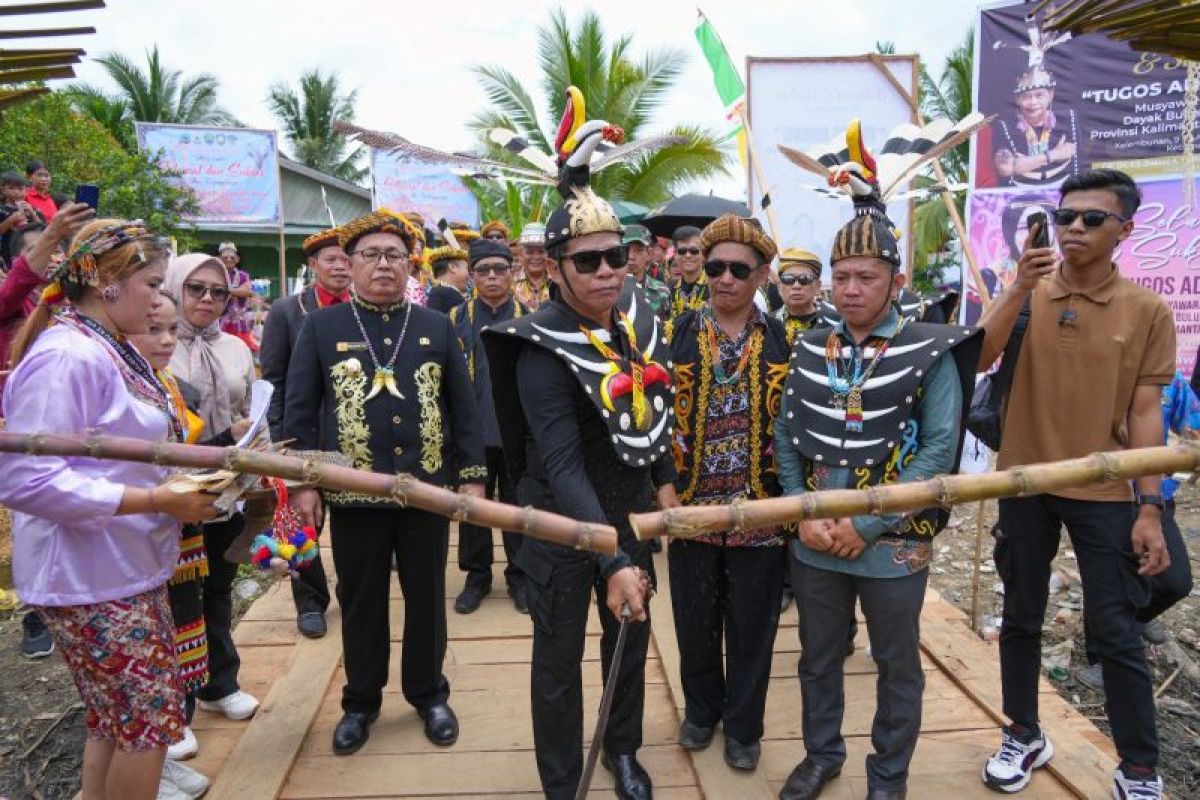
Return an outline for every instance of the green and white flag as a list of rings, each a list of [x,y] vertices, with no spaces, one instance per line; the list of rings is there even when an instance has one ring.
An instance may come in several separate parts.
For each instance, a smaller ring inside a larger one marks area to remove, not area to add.
[[[724,106],[727,120],[737,121],[736,127],[730,131],[727,138],[737,138],[739,156],[744,166],[746,162],[746,141],[745,132],[740,120],[741,108],[745,102],[746,91],[745,86],[736,67],[715,30],[701,10],[699,20],[694,32],[701,49],[713,72],[715,87]]]

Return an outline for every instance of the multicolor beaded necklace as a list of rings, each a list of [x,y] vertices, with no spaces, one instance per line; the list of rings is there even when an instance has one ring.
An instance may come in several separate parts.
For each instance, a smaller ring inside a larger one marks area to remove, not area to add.
[[[850,358],[842,362],[843,343],[835,331],[831,331],[826,343],[825,355],[829,385],[833,395],[834,408],[845,409],[845,427],[848,432],[863,432],[862,387],[872,376],[882,362],[890,342],[889,338],[871,337],[860,347],[856,346],[850,347]],[[864,355],[866,350],[873,347],[875,352],[871,360],[864,365]],[[895,332],[898,333],[904,324],[903,319]]]

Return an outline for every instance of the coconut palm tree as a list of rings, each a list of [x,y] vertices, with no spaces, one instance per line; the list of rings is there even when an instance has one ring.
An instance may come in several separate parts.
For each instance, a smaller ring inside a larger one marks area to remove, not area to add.
[[[118,89],[113,93],[96,86],[84,83],[75,84],[67,89],[79,111],[102,123],[127,150],[135,150],[134,121],[192,124],[234,125],[238,122],[218,103],[219,80],[212,74],[204,72],[189,76],[164,64],[160,57],[158,49],[155,45],[146,55],[147,62],[145,70],[123,54],[111,52],[97,59]]]
[[[267,104],[279,123],[291,148],[293,158],[308,166],[351,182],[357,182],[365,176],[366,169],[358,166],[364,149],[356,146],[347,153],[348,143],[345,136],[333,130],[334,120],[353,121],[358,90],[341,93],[336,70],[325,75],[317,68],[300,75],[298,91],[283,81],[275,83],[269,89]]]
[[[683,71],[688,56],[680,50],[666,49],[634,56],[630,34],[609,40],[596,13],[587,11],[573,30],[562,8],[553,11],[549,23],[538,30],[541,95],[535,97],[515,75],[498,65],[477,65],[473,69],[491,105],[473,116],[468,126],[478,133],[489,157],[513,161],[513,156],[486,139],[487,132],[496,127],[510,128],[547,153],[553,152],[553,126],[561,113],[568,86],[575,85],[583,92],[588,119],[603,119],[624,129],[628,138],[637,141]],[[593,185],[602,196],[653,206],[666,200],[679,186],[725,173],[732,155],[718,137],[698,125],[677,125],[671,132],[688,141],[648,153],[594,175]],[[473,184],[485,212],[500,214],[518,228],[525,219],[507,212],[524,210],[532,220],[542,216],[538,211],[555,205],[543,187],[510,188]]]

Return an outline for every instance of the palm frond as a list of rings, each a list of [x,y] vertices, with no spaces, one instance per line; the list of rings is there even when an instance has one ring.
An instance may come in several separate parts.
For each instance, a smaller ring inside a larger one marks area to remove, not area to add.
[[[490,103],[506,116],[518,132],[548,152],[552,149],[546,136],[540,126],[533,100],[521,82],[506,69],[496,66],[475,66],[473,69]]]

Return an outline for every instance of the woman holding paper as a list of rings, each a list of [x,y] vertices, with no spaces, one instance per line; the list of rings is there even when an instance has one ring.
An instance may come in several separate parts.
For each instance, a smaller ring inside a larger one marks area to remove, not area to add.
[[[169,365],[173,376],[193,386],[199,394],[198,412],[206,431],[225,432],[249,415],[251,390],[255,378],[253,356],[248,346],[238,337],[220,331],[220,318],[231,295],[226,272],[220,260],[205,254],[187,254],[170,259],[163,290],[176,300],[180,306],[179,339]],[[240,689],[238,682],[239,658],[231,636],[232,606],[232,585],[238,566],[225,558],[227,549],[242,531],[244,519],[236,512],[229,519],[204,525],[204,545],[208,555],[209,571],[203,582],[203,607],[209,647],[209,684],[196,693],[198,707],[237,720],[250,718],[258,708],[258,700]]]

